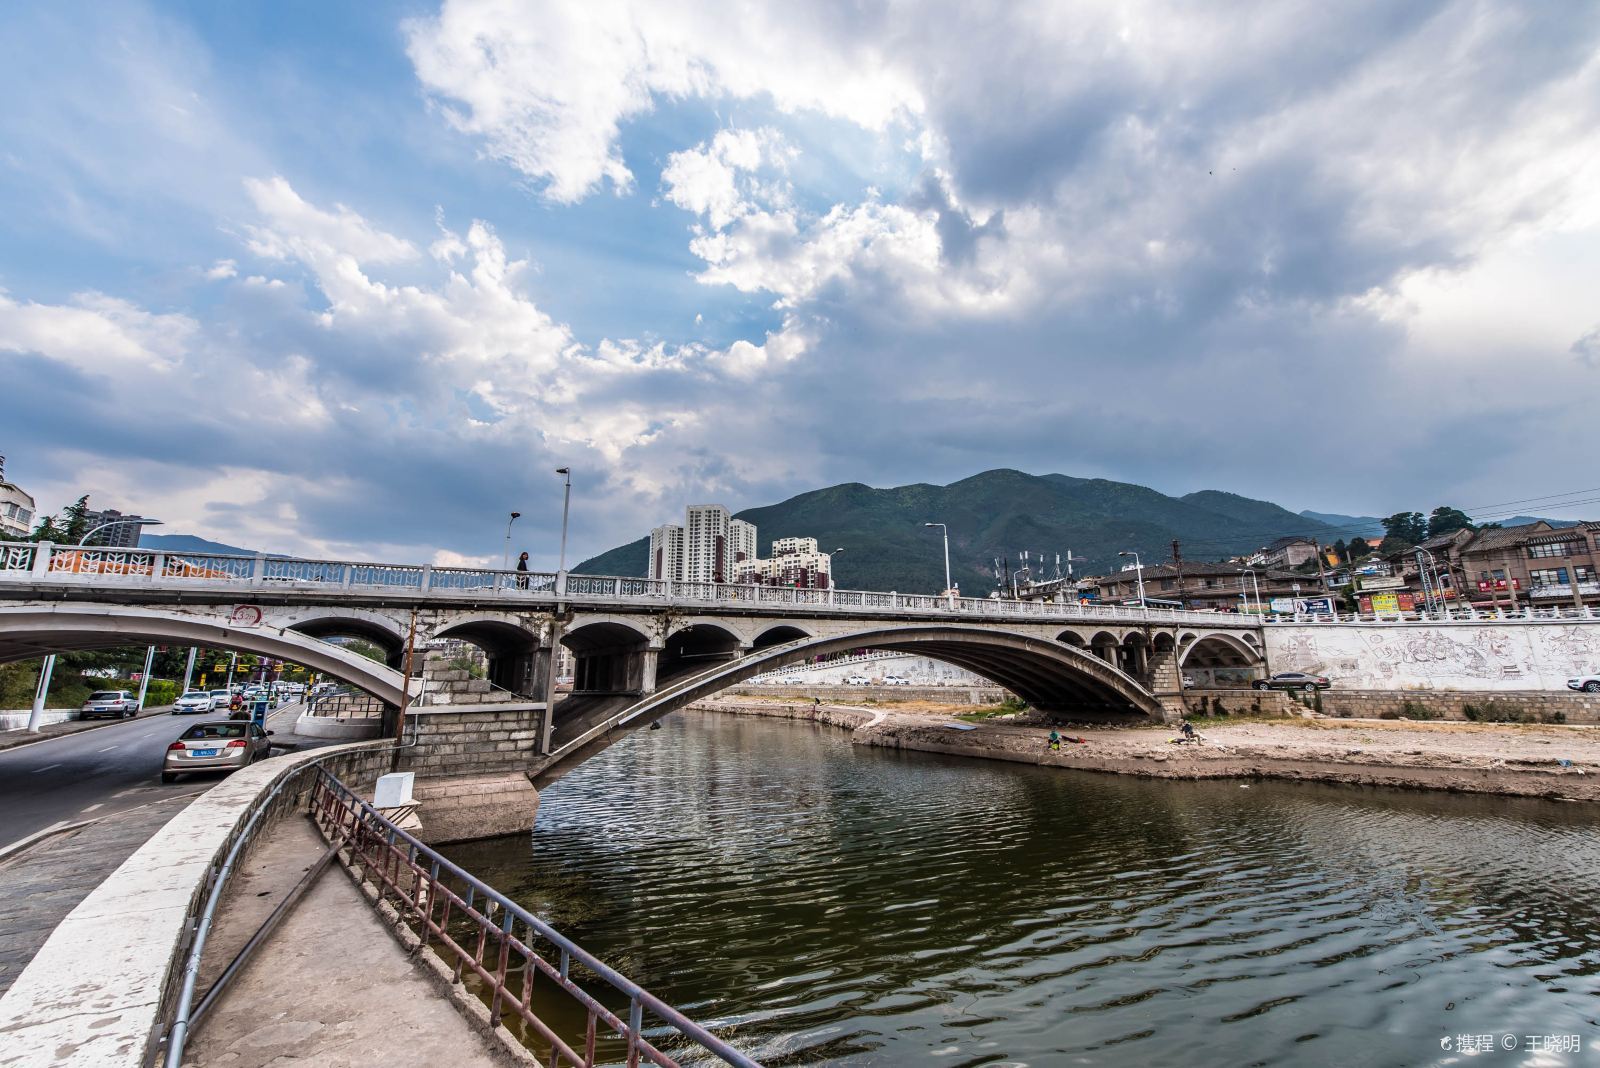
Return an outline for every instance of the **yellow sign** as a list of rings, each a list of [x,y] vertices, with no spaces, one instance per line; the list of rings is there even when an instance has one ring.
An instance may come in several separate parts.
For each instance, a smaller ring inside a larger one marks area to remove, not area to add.
[[[1379,613],[1391,613],[1399,611],[1398,595],[1394,593],[1373,593],[1371,597],[1372,611]]]

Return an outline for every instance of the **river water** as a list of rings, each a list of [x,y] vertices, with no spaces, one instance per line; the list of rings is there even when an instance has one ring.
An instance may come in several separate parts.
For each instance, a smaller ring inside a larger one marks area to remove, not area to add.
[[[771,1065],[1263,1065],[1600,1064],[1600,823],[1586,806],[1299,784],[1157,781],[853,747],[842,729],[687,711],[612,748],[545,792],[534,835],[454,846],[451,856],[549,920],[613,966]],[[1463,1034],[1519,1047],[1462,1059],[1455,1051]],[[1567,1046],[1578,1040],[1580,1052],[1529,1052],[1529,1036]]]

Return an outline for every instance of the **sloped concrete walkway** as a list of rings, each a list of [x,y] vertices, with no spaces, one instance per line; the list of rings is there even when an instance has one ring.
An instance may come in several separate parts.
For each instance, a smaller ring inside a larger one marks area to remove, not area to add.
[[[335,863],[321,877],[234,981],[188,1043],[184,1064],[207,1068],[278,1068],[291,1064],[352,1068],[375,1065],[476,1067],[531,1064],[479,1030],[404,952],[344,869]],[[232,882],[208,944],[198,989],[203,992],[327,846],[306,817],[292,816],[272,829]]]

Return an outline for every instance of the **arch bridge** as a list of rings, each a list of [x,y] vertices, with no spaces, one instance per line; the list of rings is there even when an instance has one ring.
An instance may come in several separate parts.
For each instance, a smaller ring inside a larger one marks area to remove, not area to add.
[[[512,748],[526,767],[552,774],[627,732],[730,685],[788,664],[859,648],[913,651],[966,668],[1003,686],[1040,710],[1085,719],[1160,720],[1180,713],[1183,672],[1264,667],[1259,622],[1215,613],[836,590],[815,590],[267,557],[57,547],[45,544],[0,544],[0,662],[56,652],[144,643],[199,644],[286,658],[346,681],[397,707],[404,699],[428,701],[422,681],[401,671],[408,643],[420,648],[460,639],[483,650],[490,689],[517,697],[536,713],[538,726]],[[556,667],[564,649],[574,664],[570,694],[557,692]],[[329,640],[356,637],[382,651],[382,663]]]

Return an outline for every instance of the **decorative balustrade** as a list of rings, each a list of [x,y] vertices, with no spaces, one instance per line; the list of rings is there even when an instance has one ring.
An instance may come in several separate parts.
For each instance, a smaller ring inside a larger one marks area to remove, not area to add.
[[[181,553],[30,544],[0,545],[0,583],[31,582],[109,585],[171,585],[178,588],[259,587],[394,594],[415,591],[420,597],[480,594],[509,599],[690,604],[731,607],[752,606],[812,614],[855,611],[944,615],[960,618],[1027,618],[1189,622],[1201,625],[1254,625],[1259,622],[1213,613],[1138,606],[1061,604],[1046,602],[869,591],[805,589],[541,572],[302,559],[260,555]]]

